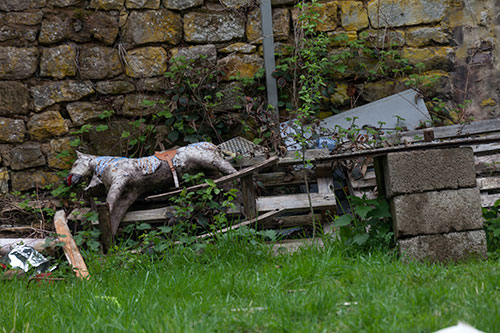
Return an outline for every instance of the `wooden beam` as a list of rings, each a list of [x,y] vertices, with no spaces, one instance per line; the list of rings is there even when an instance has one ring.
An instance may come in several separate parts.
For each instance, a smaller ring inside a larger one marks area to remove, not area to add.
[[[68,227],[66,219],[66,214],[62,209],[56,212],[54,219],[54,225],[58,236],[58,240],[63,243],[63,249],[65,254],[68,261],[72,267],[77,277],[82,278],[88,279],[89,275],[87,267],[75,242]]]
[[[277,163],[279,159],[276,155],[261,162],[232,174],[224,176],[213,181],[217,185],[222,184],[238,178],[244,177],[264,168],[271,166]],[[147,200],[154,201],[159,200],[163,200],[173,195],[179,194],[183,189],[161,194],[149,196],[145,199]],[[208,184],[200,184],[186,188],[187,191],[192,191],[208,187]]]
[[[285,209],[288,211],[298,211],[310,208],[309,201],[306,193],[302,193],[298,194],[294,194],[273,196],[257,197],[257,208],[259,212],[269,211],[276,209]],[[335,208],[336,203],[334,194],[310,193],[313,206],[314,209]]]
[[[500,142],[500,135],[474,138],[465,138],[446,141],[425,143],[417,143],[405,146],[405,145],[386,147],[384,148],[370,149],[352,152],[332,155],[325,157],[317,158],[316,161],[319,162],[336,161],[361,158],[364,157],[374,157],[383,155],[394,152],[410,151],[439,148],[448,148],[464,146],[469,146],[475,144],[482,144],[487,143]]]
[[[113,240],[113,235],[111,225],[109,205],[106,201],[105,203],[100,203],[96,205],[98,216],[99,221],[100,237],[101,244],[103,249],[103,253],[106,254],[110,248],[112,244]]]
[[[241,191],[242,197],[243,213],[246,219],[251,219],[257,217],[257,210],[256,197],[255,188],[253,183],[253,179],[252,175],[248,175],[241,178]]]

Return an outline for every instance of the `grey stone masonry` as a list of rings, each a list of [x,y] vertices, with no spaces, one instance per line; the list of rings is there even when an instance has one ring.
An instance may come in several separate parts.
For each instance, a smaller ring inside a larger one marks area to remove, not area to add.
[[[411,236],[481,229],[483,226],[480,202],[480,194],[478,188],[464,188],[466,189],[434,191],[421,193],[402,195],[394,197],[390,200],[395,234],[396,238]]]
[[[410,152],[389,153],[384,160],[384,178],[386,193],[390,199],[395,195],[447,189],[452,189],[472,187],[476,187],[476,178],[475,174],[473,152],[471,148],[467,147],[463,148],[434,149]]]
[[[407,261],[416,260],[421,261],[440,262],[461,261],[473,258],[480,258],[485,259],[487,250],[486,245],[486,236],[484,230],[474,230],[476,231],[457,232],[445,234],[419,236],[398,241],[400,253],[402,260]]]

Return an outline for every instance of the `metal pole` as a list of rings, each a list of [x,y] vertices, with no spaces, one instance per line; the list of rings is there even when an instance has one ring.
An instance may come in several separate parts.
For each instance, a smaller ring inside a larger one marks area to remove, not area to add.
[[[276,81],[272,75],[275,70],[274,40],[273,35],[272,9],[271,4],[271,0],[260,0],[260,5],[262,21],[263,50],[264,54],[264,60],[266,76],[266,82],[268,105],[271,105],[274,109],[274,116],[279,131],[279,120],[278,99],[278,95]]]

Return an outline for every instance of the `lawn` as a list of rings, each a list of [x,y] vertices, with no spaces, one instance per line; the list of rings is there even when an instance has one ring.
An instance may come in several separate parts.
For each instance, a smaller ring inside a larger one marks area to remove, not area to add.
[[[237,240],[208,245],[202,253],[179,247],[167,250],[164,257],[153,260],[149,256],[119,252],[105,257],[87,253],[86,258],[91,275],[91,280],[81,281],[72,277],[50,284],[29,283],[24,279],[0,282],[0,331],[77,332],[109,331],[186,332],[239,331],[250,332],[431,332],[464,321],[483,331],[500,332],[500,262],[494,260],[445,265],[441,264],[401,263],[396,256],[386,252],[362,253],[348,253],[334,245],[327,245],[324,249],[308,248],[291,255],[272,256],[268,246]]]

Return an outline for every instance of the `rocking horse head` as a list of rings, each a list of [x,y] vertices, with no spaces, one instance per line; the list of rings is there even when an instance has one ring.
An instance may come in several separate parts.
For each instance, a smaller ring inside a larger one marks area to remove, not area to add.
[[[71,186],[77,184],[84,178],[91,175],[92,171],[90,165],[91,160],[94,158],[92,155],[85,154],[78,151],[76,151],[77,155],[77,159],[74,163],[70,172],[64,181],[67,186]]]

